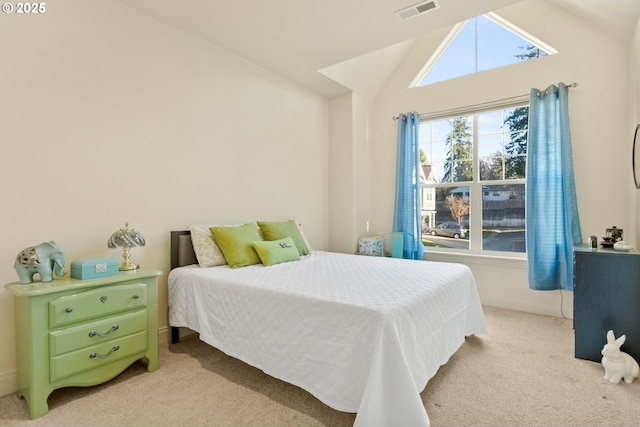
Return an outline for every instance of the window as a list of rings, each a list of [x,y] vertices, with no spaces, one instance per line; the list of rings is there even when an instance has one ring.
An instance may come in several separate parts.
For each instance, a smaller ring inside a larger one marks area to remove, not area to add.
[[[486,251],[525,253],[525,184],[528,119],[528,104],[521,104],[485,111],[479,111],[453,117],[423,119],[419,131],[420,145],[423,239],[426,246],[454,249],[479,253]],[[439,229],[456,226],[464,228],[466,232],[448,236]]]
[[[511,24],[493,13],[489,13],[468,20],[455,26],[449,35],[430,59],[422,70],[412,86],[422,86],[437,82],[533,59],[557,53],[556,50]]]

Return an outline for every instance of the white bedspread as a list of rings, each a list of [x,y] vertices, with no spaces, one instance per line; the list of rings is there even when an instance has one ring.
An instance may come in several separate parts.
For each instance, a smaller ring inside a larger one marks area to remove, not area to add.
[[[437,371],[463,343],[465,336],[487,332],[474,278],[467,266],[456,264],[361,256],[316,251],[299,261],[265,267],[261,264],[237,269],[222,266],[210,268],[182,267],[172,270],[169,276],[169,321],[171,326],[186,327],[198,332],[202,340],[226,353],[262,370],[267,374],[303,388],[334,409],[349,412],[357,412],[355,426],[429,426],[429,420],[419,394]]]

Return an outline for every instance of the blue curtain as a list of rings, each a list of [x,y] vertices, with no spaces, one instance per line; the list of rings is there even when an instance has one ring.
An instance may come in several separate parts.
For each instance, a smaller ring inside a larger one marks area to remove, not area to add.
[[[568,87],[561,82],[557,87],[553,84],[543,91],[532,89],[530,95],[529,132],[527,148],[527,175],[526,201],[527,217],[526,221],[529,288],[536,290],[552,290],[556,289],[573,290],[573,246],[582,242],[575,189],[568,109]]]
[[[394,210],[393,231],[398,232],[403,232],[410,236],[404,239],[403,258],[423,260],[424,250],[421,235],[421,205],[419,183],[420,174],[419,167],[419,149],[418,132],[420,121],[418,113],[413,112],[405,114],[400,114],[398,120],[398,141],[395,208]]]

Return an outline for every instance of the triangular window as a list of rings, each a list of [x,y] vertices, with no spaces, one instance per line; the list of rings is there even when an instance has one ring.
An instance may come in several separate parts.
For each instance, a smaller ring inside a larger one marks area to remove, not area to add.
[[[557,53],[557,51],[499,17],[493,13],[488,13],[457,24],[420,73],[413,86],[422,86],[433,83],[541,57]]]

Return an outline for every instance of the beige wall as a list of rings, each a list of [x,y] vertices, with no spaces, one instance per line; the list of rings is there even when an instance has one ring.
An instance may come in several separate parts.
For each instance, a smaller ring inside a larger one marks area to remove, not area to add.
[[[17,280],[12,260],[23,247],[54,239],[66,249],[68,261],[86,257],[121,257],[121,252],[106,248],[107,237],[127,221],[146,236],[147,247],[133,250],[133,259],[144,267],[161,270],[159,322],[165,340],[167,301],[166,283],[169,265],[169,232],[202,222],[231,223],[261,219],[299,219],[314,249],[328,248],[328,100],[203,41],[144,16],[117,1],[55,1],[42,16],[3,15],[0,30],[3,84],[0,105],[0,159],[2,230],[0,284]],[[0,286],[0,396],[15,391],[14,296]]]
[[[636,218],[632,216],[634,201],[630,197],[632,178],[629,156],[632,124],[628,113],[630,104],[629,49],[627,45],[545,2],[528,0],[497,11],[499,15],[559,50],[559,54],[420,88],[406,89],[430,55],[448,33],[448,29],[431,33],[416,41],[404,60],[375,99],[373,110],[373,160],[375,172],[372,184],[376,189],[376,199],[372,223],[376,232],[386,232],[392,224],[396,124],[391,118],[401,112],[413,111],[427,113],[527,94],[532,87],[545,88],[550,84],[579,82],[579,87],[570,90],[569,99],[577,196],[584,240],[591,234],[603,236],[606,228],[614,225],[626,229],[625,237],[635,245],[639,243],[635,235]],[[572,318],[572,293],[532,291],[528,289],[526,261],[509,262],[469,257],[427,254],[427,259],[465,262],[473,269],[484,304],[559,316],[563,314]]]
[[[330,245],[329,250],[339,252],[352,252],[354,238],[356,237],[353,231],[353,219],[355,215],[355,189],[353,139],[354,126],[353,107],[353,94],[350,93],[330,99],[330,134],[329,167],[329,190],[330,194],[329,215],[330,220],[328,229]]]
[[[330,100],[330,151],[329,174],[330,196],[329,250],[337,252],[352,253],[356,252],[358,239],[371,234],[367,229],[375,204],[375,189],[372,177],[375,172],[371,160],[371,103],[357,93],[351,93],[335,97]]]

